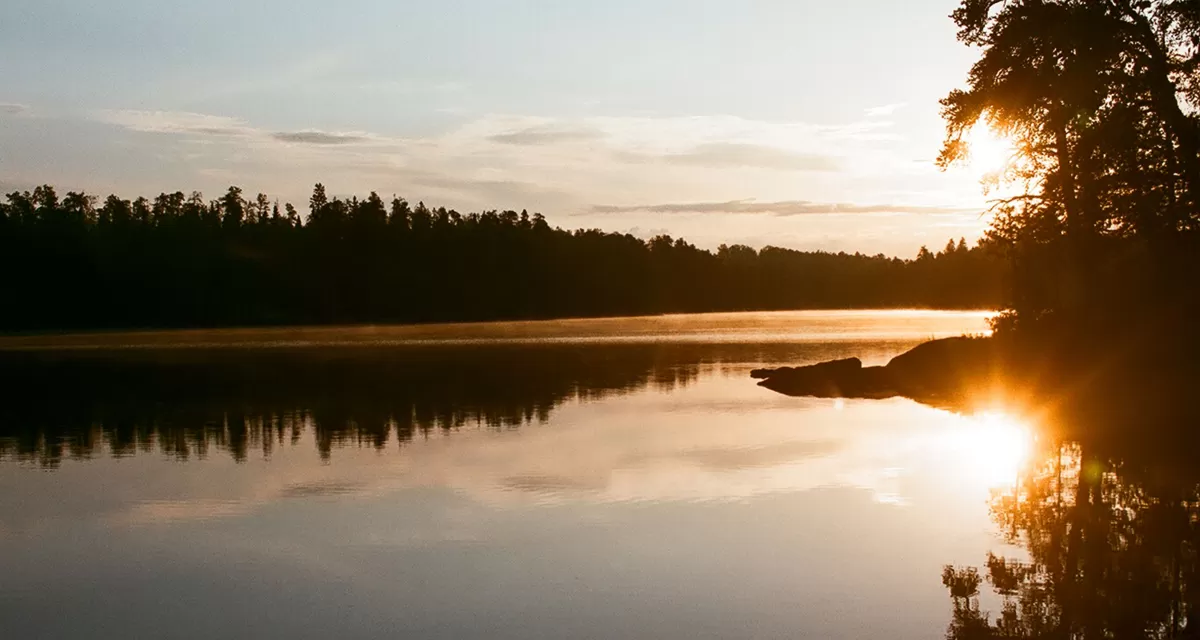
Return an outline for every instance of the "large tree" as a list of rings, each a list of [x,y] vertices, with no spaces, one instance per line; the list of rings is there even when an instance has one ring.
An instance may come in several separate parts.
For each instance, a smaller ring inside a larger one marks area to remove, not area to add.
[[[1178,239],[1200,229],[1200,125],[1196,115],[1200,83],[1200,0],[965,0],[953,14],[962,41],[982,51],[970,72],[966,89],[953,91],[942,102],[948,133],[940,160],[943,166],[969,159],[968,135],[981,121],[1014,143],[1015,155],[1000,177],[1011,189],[996,201],[992,235],[1014,247],[1029,266],[1024,290],[1014,292],[1018,311],[1092,313],[1097,297],[1113,296],[1101,284],[1112,280],[1113,239],[1134,239],[1161,256],[1163,247],[1191,246]]]

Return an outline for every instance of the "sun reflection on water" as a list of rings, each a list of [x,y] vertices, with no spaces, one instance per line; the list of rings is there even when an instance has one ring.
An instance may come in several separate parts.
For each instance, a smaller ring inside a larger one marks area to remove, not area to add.
[[[1001,411],[985,411],[966,418],[967,424],[949,436],[949,448],[969,476],[992,487],[1010,486],[1016,483],[1019,474],[1029,460],[1033,450],[1035,435],[1031,426],[1027,421]]]

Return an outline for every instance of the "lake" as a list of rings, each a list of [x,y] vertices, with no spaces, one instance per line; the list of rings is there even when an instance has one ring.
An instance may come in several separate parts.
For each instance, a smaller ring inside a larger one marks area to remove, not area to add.
[[[945,565],[979,566],[993,553],[1019,559],[1029,555],[996,521],[996,496],[1014,488],[1038,438],[1034,429],[1001,407],[958,413],[900,399],[869,401],[785,397],[756,386],[749,370],[853,356],[875,365],[930,337],[986,332],[987,312],[852,311],[726,314],[472,325],[160,332],[0,339],[0,578],[0,638],[155,637],[434,638],[940,638],[958,613],[942,578]],[[982,593],[982,608],[999,612],[1002,595]]]

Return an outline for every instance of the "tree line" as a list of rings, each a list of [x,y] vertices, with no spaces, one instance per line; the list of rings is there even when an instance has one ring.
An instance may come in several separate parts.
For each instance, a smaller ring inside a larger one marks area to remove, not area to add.
[[[61,198],[51,185],[9,194],[0,207],[0,267],[6,295],[0,330],[460,321],[744,310],[864,307],[992,308],[1003,302],[1006,265],[987,245],[969,248],[964,240],[951,241],[938,253],[925,249],[914,259],[732,245],[709,251],[663,234],[646,241],[629,234],[553,228],[540,213],[493,211],[465,214],[393,197],[387,202],[374,191],[364,198],[333,198],[317,183],[304,214],[261,193],[251,199],[237,186],[211,201],[198,192],[163,193],[152,199],[100,198],[74,190]]]
[[[969,159],[969,134],[982,123],[1014,143],[1014,152],[1007,167],[993,178],[995,220],[989,235],[1015,261],[1010,326],[1043,327],[1062,336],[1082,336],[1095,327],[1116,335],[1185,335],[1200,306],[1196,285],[1200,267],[1200,0],[963,0],[953,15],[961,41],[980,50],[965,89],[951,92],[942,102],[948,132],[941,160],[943,166]]]

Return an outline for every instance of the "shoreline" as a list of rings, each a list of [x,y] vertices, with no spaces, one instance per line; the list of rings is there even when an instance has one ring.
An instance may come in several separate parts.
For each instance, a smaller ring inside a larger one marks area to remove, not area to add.
[[[928,340],[895,357],[884,366],[866,367],[856,358],[824,362],[807,366],[756,370],[751,373],[760,386],[787,396],[858,399],[907,398],[930,406],[968,413],[1000,407],[1034,416],[1067,419],[1068,423],[1111,426],[1125,423],[1187,421],[1200,412],[1179,402],[1200,383],[1200,367],[1187,349],[1181,348],[1165,359],[1161,350],[1151,350],[1152,336],[1142,336],[1142,349],[1107,344],[1073,352],[1065,340],[1020,341],[1011,337],[957,337]]]

